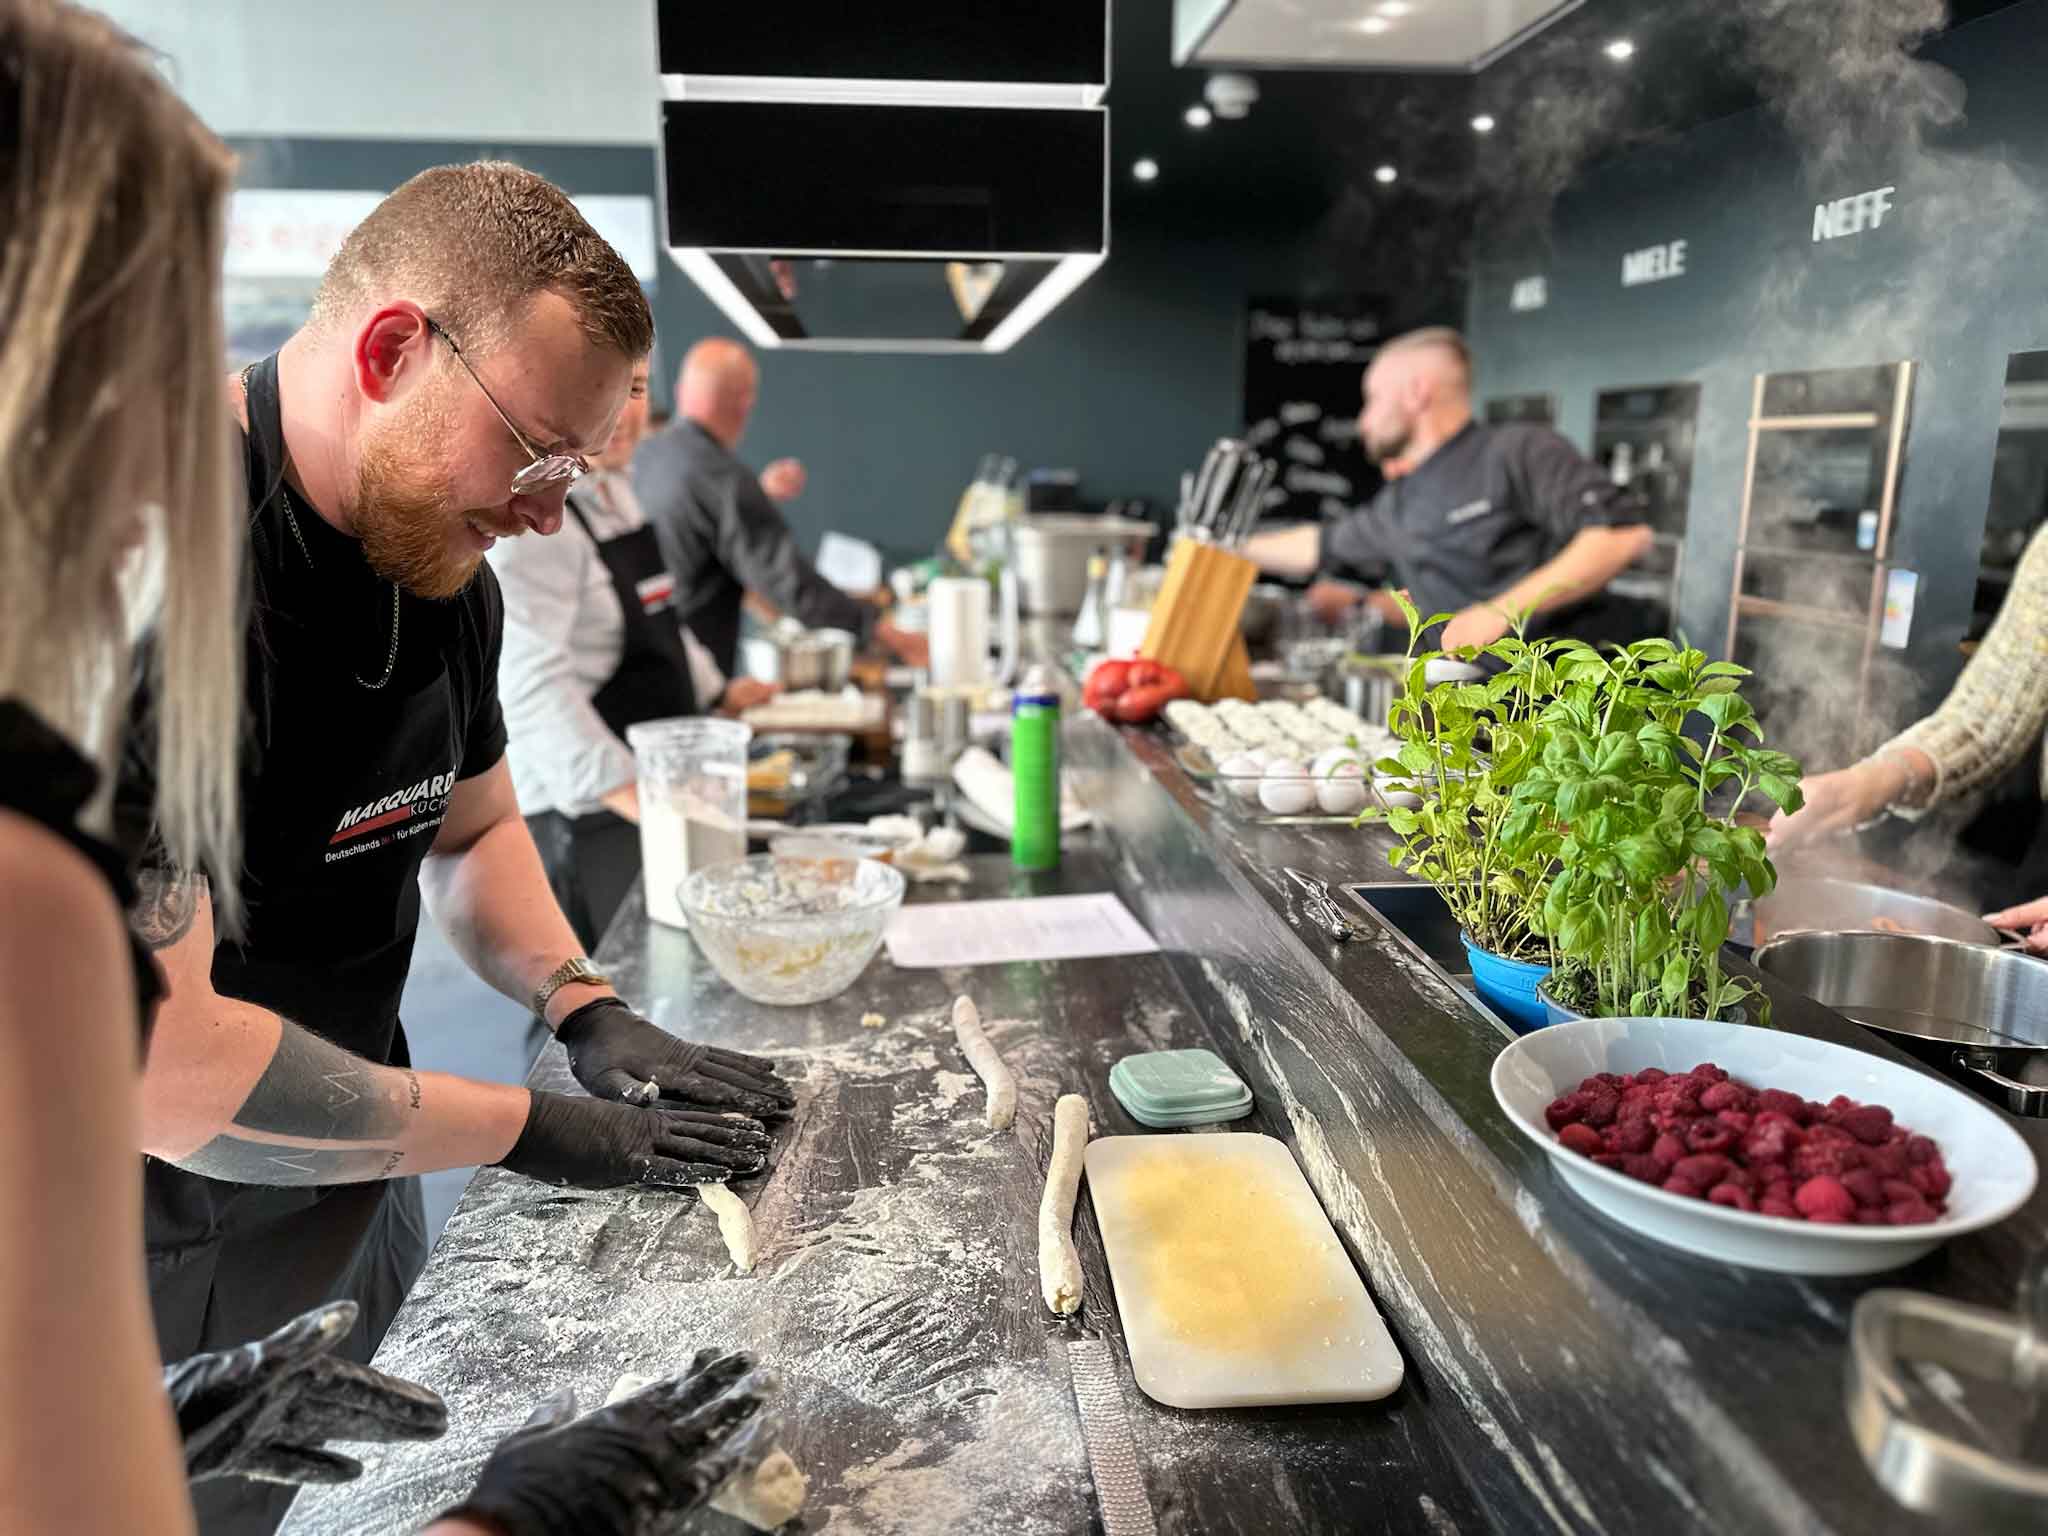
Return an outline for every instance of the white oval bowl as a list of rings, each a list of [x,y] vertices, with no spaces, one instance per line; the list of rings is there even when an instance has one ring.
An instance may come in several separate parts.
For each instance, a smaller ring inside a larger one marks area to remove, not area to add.
[[[1522,1035],[1497,1057],[1490,1076],[1496,1099],[1519,1129],[1549,1155],[1563,1183],[1598,1212],[1636,1234],[1702,1257],[1783,1273],[1822,1276],[1874,1273],[1908,1264],[1953,1237],[1994,1225],[2026,1203],[2039,1176],[2033,1152],[1998,1111],[1933,1076],[1859,1050],[1788,1032],[1722,1022],[1650,1018],[1578,1019]],[[1778,1088],[1824,1102],[1839,1094],[1889,1107],[1900,1124],[1937,1141],[1953,1182],[1944,1219],[1914,1227],[1873,1227],[1809,1223],[1745,1212],[1670,1193],[1565,1149],[1544,1121],[1546,1106],[1596,1072],[1628,1074],[1652,1067],[1679,1074],[1708,1061],[1755,1088]]]

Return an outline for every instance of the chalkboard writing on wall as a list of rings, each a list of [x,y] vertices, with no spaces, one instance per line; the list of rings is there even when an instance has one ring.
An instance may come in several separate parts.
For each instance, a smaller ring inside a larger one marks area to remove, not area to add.
[[[1382,337],[1381,307],[1376,300],[1359,299],[1314,305],[1286,299],[1254,299],[1248,307],[1244,363],[1244,393],[1247,440],[1258,452],[1279,462],[1282,473],[1267,497],[1267,520],[1323,519],[1341,516],[1371,496],[1382,481],[1359,445],[1357,427],[1362,376]]]

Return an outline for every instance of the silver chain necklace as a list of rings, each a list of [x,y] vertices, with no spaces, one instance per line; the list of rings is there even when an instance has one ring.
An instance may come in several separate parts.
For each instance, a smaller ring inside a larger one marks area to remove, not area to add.
[[[383,674],[375,682],[365,678],[359,673],[352,674],[358,685],[373,691],[383,689],[393,677],[400,638],[400,594],[396,582],[391,584],[392,607],[389,650]],[[277,486],[277,493],[292,534],[309,568],[313,568],[313,560],[292,506],[291,498],[281,477]],[[249,380],[254,368],[252,363],[240,375],[245,401],[248,393]]]
[[[382,675],[373,681],[356,672],[352,674],[359,685],[372,691],[384,688],[392,678],[399,646],[400,628],[400,594],[396,583],[391,583],[392,606],[389,650]],[[293,510],[291,499],[282,481],[278,484],[278,495],[292,533],[309,567],[314,563]]]

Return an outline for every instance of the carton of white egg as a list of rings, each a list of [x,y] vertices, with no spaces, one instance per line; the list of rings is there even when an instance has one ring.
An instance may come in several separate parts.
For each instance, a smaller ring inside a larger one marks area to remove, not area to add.
[[[1360,753],[1349,747],[1335,747],[1318,754],[1310,768],[1317,804],[1326,815],[1355,815],[1364,809],[1369,798]]]

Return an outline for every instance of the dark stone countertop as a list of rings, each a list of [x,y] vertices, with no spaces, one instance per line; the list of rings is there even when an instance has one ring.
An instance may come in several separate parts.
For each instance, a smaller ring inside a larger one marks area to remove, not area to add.
[[[1067,751],[1102,825],[1100,851],[1071,854],[1058,877],[1016,877],[1001,858],[975,860],[973,895],[1116,888],[1167,948],[1159,957],[905,972],[881,955],[846,995],[815,1008],[776,1011],[743,1001],[717,980],[685,935],[650,925],[632,897],[599,952],[628,995],[677,1032],[781,1057],[801,1094],[769,1175],[744,1186],[764,1248],[755,1276],[734,1276],[713,1223],[688,1195],[558,1192],[488,1169],[471,1185],[377,1360],[445,1392],[454,1424],[446,1441],[373,1455],[359,1485],[304,1495],[286,1529],[293,1536],[410,1530],[465,1491],[485,1450],[558,1385],[600,1400],[620,1373],[672,1369],[699,1347],[754,1347],[784,1372],[785,1441],[814,1478],[803,1529],[853,1532],[1080,1532],[1099,1529],[1061,1344],[1076,1329],[1111,1339],[1149,1493],[1163,1532],[1903,1532],[1938,1530],[1892,1505],[1862,1469],[1840,1411],[1847,1309],[1867,1282],[1800,1282],[1690,1259],[1625,1235],[1570,1197],[1494,1104],[1487,1072],[1506,1038],[1433,970],[1393,941],[1333,945],[1299,911],[1287,864],[1342,882],[1388,878],[1383,839],[1343,828],[1252,828],[1212,809],[1174,767],[1160,737],[1073,720]],[[1085,1191],[1075,1226],[1090,1286],[1079,1323],[1053,1321],[1037,1299],[1034,1218],[1051,1106],[1059,1091],[1087,1094],[1097,1135],[1138,1131],[1106,1089],[1107,1069],[1124,1053],[1196,1043],[1220,1050],[1255,1088],[1258,1114],[1232,1130],[1265,1130],[1288,1141],[1354,1257],[1408,1362],[1407,1383],[1385,1403],[1185,1414],[1149,1403],[1133,1384]],[[2048,1238],[2048,1194],[2016,1217],[1883,1280],[2003,1307],[2027,1253]],[[1016,1133],[990,1137],[945,1014],[957,991],[971,990],[1021,1081]],[[1779,998],[1779,1025],[1885,1052],[1870,1036],[1820,1009]],[[532,1081],[569,1087],[561,1053],[550,1047]]]

